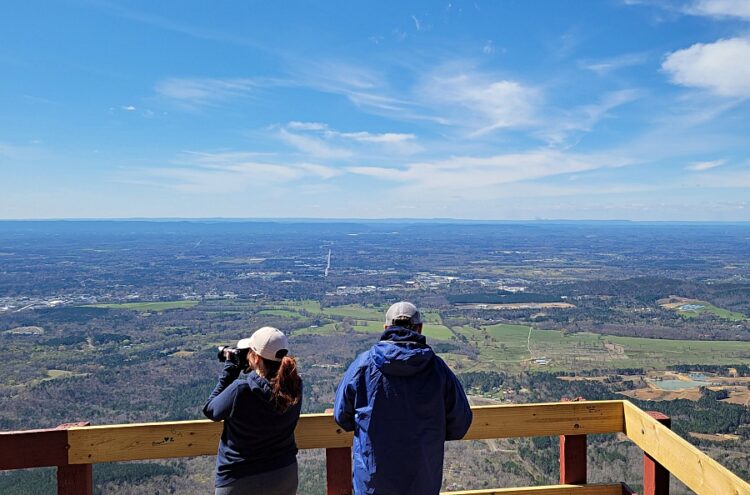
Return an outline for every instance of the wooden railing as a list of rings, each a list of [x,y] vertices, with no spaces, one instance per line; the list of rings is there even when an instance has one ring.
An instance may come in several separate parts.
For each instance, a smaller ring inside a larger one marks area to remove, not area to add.
[[[646,413],[627,401],[572,402],[473,407],[473,424],[464,439],[482,439],[560,435],[560,485],[452,492],[453,495],[487,495],[491,494],[536,495],[621,495],[634,493],[625,483],[587,484],[586,451],[588,434],[623,433],[644,451],[644,495],[668,495],[670,472],[698,495],[750,495],[750,485],[671,431],[668,418],[658,413]],[[195,421],[93,426],[79,423],[63,425],[55,429],[0,433],[0,470],[58,466],[58,495],[90,495],[92,491],[92,464],[106,462],[215,455],[222,424],[201,420]],[[351,494],[351,450],[352,434],[342,431],[334,422],[330,414],[310,414],[301,416],[296,432],[297,445],[301,449],[326,448],[327,472],[327,495]]]

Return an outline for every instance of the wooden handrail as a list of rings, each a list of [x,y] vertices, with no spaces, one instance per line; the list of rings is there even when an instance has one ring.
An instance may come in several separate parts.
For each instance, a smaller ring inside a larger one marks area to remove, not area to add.
[[[750,495],[750,485],[732,473],[630,402],[619,401],[594,401],[473,407],[474,421],[465,439],[479,439],[561,435],[565,436],[623,432],[646,453],[668,470],[698,495]],[[222,427],[220,423],[203,420],[172,422],[78,427],[66,425],[66,429],[42,430],[0,433],[0,470],[47,466],[85,465],[103,462],[197,456],[215,454]],[[301,417],[295,434],[299,448],[349,448],[353,435],[341,430],[334,422],[330,414],[309,414]],[[497,490],[486,493],[573,493],[578,494],[601,493],[580,490],[596,485],[560,485],[546,488],[571,491],[540,491],[512,492]]]
[[[562,485],[554,485],[534,487],[526,487],[494,489],[473,490],[450,492],[442,492],[442,495],[623,495],[623,487],[621,483],[616,484]]]
[[[628,401],[623,401],[624,409],[625,434],[637,445],[698,495],[750,495],[750,485],[675,433],[642,410]]]
[[[68,429],[68,462],[74,464],[182,457],[215,454],[218,440],[222,430],[221,424],[205,420],[172,422],[97,426]],[[474,421],[465,439],[479,439],[542,436],[574,434],[614,433],[623,431],[622,401],[593,401],[589,402],[574,402],[473,407]],[[295,434],[299,449],[349,447],[352,441],[352,434],[345,432],[334,422],[331,414],[307,414],[301,416]]]

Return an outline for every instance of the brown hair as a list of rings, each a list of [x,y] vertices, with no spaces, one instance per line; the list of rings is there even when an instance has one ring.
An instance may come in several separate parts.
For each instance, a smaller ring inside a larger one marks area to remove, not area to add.
[[[284,412],[290,407],[299,403],[301,396],[301,381],[297,369],[297,363],[295,358],[291,356],[284,356],[280,362],[268,360],[262,357],[264,370],[270,378],[273,394],[276,404],[277,410]]]

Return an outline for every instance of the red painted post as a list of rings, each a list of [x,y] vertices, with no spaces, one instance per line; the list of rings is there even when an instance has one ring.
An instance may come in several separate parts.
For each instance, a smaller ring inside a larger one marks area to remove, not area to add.
[[[670,475],[669,471],[656,461],[649,455],[644,453],[643,490],[643,495],[669,495],[669,489]],[[649,411],[648,414],[660,423],[668,428],[671,428],[671,418],[659,412]]]
[[[560,438],[560,484],[586,484],[587,480],[587,439],[586,435],[562,435]]]
[[[57,491],[58,495],[93,495],[93,472],[91,464],[87,464],[71,465],[67,463],[67,450],[64,464],[58,465],[57,470]],[[60,424],[57,428],[59,430],[65,430],[71,427],[76,427],[89,426],[90,422]]]
[[[58,466],[57,471],[57,491],[58,495],[93,495],[93,487],[92,464],[83,464],[81,465],[74,465]]]
[[[327,482],[326,495],[351,495],[353,490],[352,485],[352,468],[351,447],[344,447],[342,448],[330,448],[326,449],[326,478]]]

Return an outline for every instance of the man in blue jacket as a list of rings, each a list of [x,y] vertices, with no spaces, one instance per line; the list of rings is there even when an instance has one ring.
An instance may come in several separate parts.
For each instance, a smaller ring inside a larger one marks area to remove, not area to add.
[[[350,366],[337,389],[334,408],[334,419],[345,431],[355,431],[353,449],[353,482],[355,494],[400,495],[406,494],[425,495],[438,494],[441,488],[444,453],[444,441],[460,439],[465,435],[472,421],[472,415],[467,398],[459,381],[441,358],[436,355],[421,334],[423,323],[420,312],[410,302],[400,302],[391,306],[386,314],[385,331],[371,349],[358,356]]]

